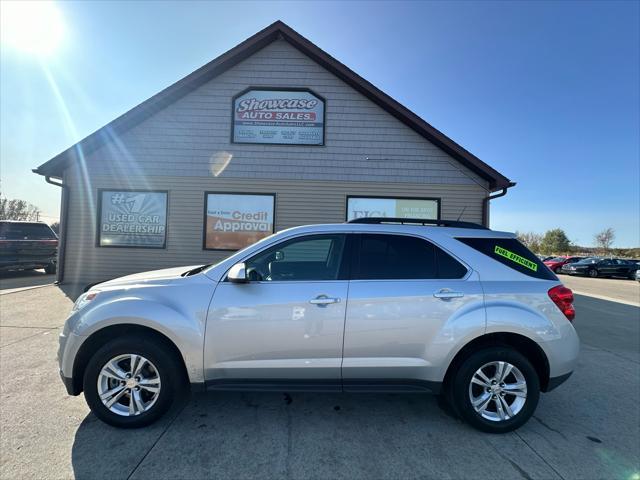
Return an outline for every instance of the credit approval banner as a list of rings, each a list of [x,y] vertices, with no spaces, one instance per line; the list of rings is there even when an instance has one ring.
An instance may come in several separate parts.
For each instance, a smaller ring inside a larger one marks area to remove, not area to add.
[[[242,143],[287,144],[296,145],[323,145],[324,141],[325,101],[308,90],[282,90],[252,89],[236,97],[233,102],[233,143]]]
[[[272,234],[274,230],[274,207],[275,199],[273,195],[208,193],[206,205],[205,243],[205,249],[238,250]]]

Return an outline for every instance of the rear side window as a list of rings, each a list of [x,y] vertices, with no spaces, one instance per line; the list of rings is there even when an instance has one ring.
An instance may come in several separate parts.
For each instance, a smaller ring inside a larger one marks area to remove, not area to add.
[[[536,278],[550,280],[556,280],[555,275],[530,251],[516,239],[508,238],[456,238],[461,242],[505,265],[523,274]]]
[[[358,261],[353,275],[353,279],[370,280],[432,279],[439,278],[462,278],[468,270],[452,257],[428,241],[416,237],[399,235],[383,234],[361,234],[360,239],[360,244]]]
[[[7,222],[3,223],[0,223],[0,239],[9,240],[32,240],[55,239],[57,238],[49,226],[42,224],[32,223]]]

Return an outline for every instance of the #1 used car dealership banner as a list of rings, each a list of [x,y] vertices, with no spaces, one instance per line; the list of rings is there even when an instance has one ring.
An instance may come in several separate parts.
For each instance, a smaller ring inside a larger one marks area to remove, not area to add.
[[[365,217],[418,218],[423,219],[438,219],[439,209],[439,201],[436,199],[416,199],[361,197],[348,197],[347,208],[347,220]]]
[[[238,250],[272,234],[274,230],[274,195],[226,194],[207,194],[205,236],[205,249]]]
[[[167,214],[167,192],[101,190],[99,198],[100,203],[99,246],[104,247],[133,247],[164,248],[166,236]]]
[[[324,141],[324,100],[307,90],[284,90],[252,89],[235,98],[233,102],[233,142],[242,143],[289,144],[310,145],[322,145]]]

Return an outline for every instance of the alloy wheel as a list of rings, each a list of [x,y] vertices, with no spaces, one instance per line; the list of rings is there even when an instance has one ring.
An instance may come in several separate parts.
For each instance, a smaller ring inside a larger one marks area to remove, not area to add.
[[[97,383],[98,395],[104,406],[117,415],[126,416],[134,416],[139,415],[151,409],[156,402],[160,393],[161,385],[159,372],[153,363],[143,356],[135,354],[122,354],[111,359],[104,365],[99,374]]]
[[[482,366],[472,376],[468,391],[471,404],[477,413],[487,420],[498,422],[509,420],[517,415],[524,407],[527,397],[527,382],[521,371],[515,366],[510,363],[502,361],[493,361]]]

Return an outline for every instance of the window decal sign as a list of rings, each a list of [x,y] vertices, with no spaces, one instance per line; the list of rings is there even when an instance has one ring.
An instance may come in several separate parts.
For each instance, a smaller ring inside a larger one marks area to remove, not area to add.
[[[98,245],[102,247],[131,247],[164,248],[166,240],[167,214],[167,192],[100,190],[99,201]]]
[[[237,250],[243,248],[257,241],[270,235],[274,232],[274,211],[275,197],[271,194],[240,194],[206,193],[204,249]]]
[[[233,103],[233,123],[232,142],[239,143],[279,144],[304,145],[324,145],[324,122],[325,100],[308,90],[251,89],[234,98]]]
[[[495,254],[499,255],[512,261],[533,271],[537,271],[537,264],[527,259],[508,250],[496,245],[494,250]]]
[[[347,220],[351,220],[366,217],[385,217],[406,218],[429,219],[439,219],[439,199],[433,199],[365,197],[348,197],[347,202]]]

